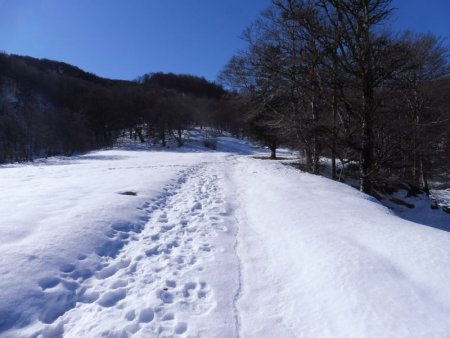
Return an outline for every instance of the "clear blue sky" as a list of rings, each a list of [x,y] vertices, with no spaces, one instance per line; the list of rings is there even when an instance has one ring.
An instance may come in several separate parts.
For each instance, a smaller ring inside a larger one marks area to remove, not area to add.
[[[0,0],[0,50],[12,53],[52,59],[66,62],[102,76],[121,79],[133,79],[145,73],[158,71],[195,74],[214,81],[217,74],[237,49],[243,46],[239,36],[243,29],[251,23],[271,0]],[[450,39],[450,0],[394,0],[394,4],[398,9],[395,15],[394,27],[400,29],[410,28],[420,32],[432,32]]]

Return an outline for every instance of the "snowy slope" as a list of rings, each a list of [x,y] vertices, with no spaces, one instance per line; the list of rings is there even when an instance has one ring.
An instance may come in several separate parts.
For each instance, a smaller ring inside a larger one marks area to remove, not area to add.
[[[235,169],[235,179],[241,195],[242,215],[245,225],[239,228],[239,255],[243,264],[243,286],[239,303],[243,337],[450,337],[450,233],[400,219],[385,208],[354,189],[327,179],[299,172],[276,163],[264,163],[248,159],[240,159]]]
[[[0,182],[3,193],[0,197],[0,288],[0,337],[369,337],[448,337],[450,331],[450,233],[398,218],[387,209],[351,188],[324,178],[302,173],[279,163],[250,158],[256,151],[245,142],[223,136],[216,152],[187,147],[178,151],[108,150],[72,158],[56,158],[31,165],[0,167]]]

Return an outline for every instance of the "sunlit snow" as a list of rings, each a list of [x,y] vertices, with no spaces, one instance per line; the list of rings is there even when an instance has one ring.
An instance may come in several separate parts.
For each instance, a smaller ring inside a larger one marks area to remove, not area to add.
[[[2,193],[0,197],[0,337],[9,337],[343,337],[450,337],[450,232],[402,219],[376,201],[341,183],[304,173],[275,161],[265,161],[253,158],[257,150],[245,142],[223,136],[217,153],[197,146],[155,151],[124,149],[105,150],[71,158],[53,158],[32,164],[1,166],[0,171]]]

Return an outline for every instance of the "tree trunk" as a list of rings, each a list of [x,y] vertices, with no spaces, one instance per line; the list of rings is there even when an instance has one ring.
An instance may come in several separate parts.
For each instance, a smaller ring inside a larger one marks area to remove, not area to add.
[[[319,174],[320,164],[320,154],[317,133],[317,126],[318,118],[317,114],[316,105],[315,93],[312,94],[311,104],[312,126],[313,137],[312,138],[312,156],[311,154],[312,160],[312,173],[315,174]],[[313,86],[313,91],[315,90],[315,86]]]
[[[333,80],[333,85],[332,108],[332,119],[333,123],[332,128],[332,133],[331,156],[331,162],[332,166],[331,171],[332,179],[337,180],[336,165],[336,151],[337,131],[336,121],[337,115],[337,87],[336,83],[337,81],[336,74],[337,64],[336,57],[334,57]]]
[[[137,135],[138,136],[141,143],[145,143],[145,140],[142,133],[142,129],[138,127],[136,127],[135,130],[135,135]]]
[[[373,159],[374,155],[373,142],[373,115],[375,111],[375,107],[374,90],[375,86],[374,77],[374,67],[372,49],[373,47],[371,39],[370,28],[373,24],[370,19],[371,15],[369,7],[369,1],[362,1],[361,4],[364,14],[361,23],[361,29],[360,38],[362,38],[362,49],[361,47],[362,57],[360,70],[361,72],[361,80],[363,92],[362,109],[361,118],[362,116],[362,132],[360,156],[360,191],[368,194],[372,194],[373,176]]]
[[[305,144],[305,148],[306,166],[306,171],[310,173],[314,172],[313,171],[313,159],[312,152],[310,148],[309,144]]]
[[[372,179],[373,155],[373,136],[372,134],[373,130],[371,114],[369,112],[365,112],[364,117],[362,123],[362,133],[360,155],[360,191],[368,194],[372,194]],[[369,105],[365,108],[368,109]]]
[[[183,145],[182,130],[183,129],[178,129],[177,132],[177,139],[178,147],[184,146]]]
[[[419,161],[420,179],[421,188],[429,197],[430,192],[428,182],[427,176],[425,171],[423,161],[423,157],[421,153],[419,155]]]
[[[276,156],[276,152],[277,146],[275,142],[274,142],[270,144],[269,149],[271,150],[271,154],[270,158],[272,159],[276,159],[277,158]]]
[[[332,179],[335,180],[337,179],[336,166],[336,148],[335,141],[333,138],[331,149],[331,171]]]

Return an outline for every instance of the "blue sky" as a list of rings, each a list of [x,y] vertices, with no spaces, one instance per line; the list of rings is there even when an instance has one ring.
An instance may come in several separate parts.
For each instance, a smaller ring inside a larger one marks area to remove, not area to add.
[[[269,6],[270,0],[0,0],[0,50],[12,53],[52,59],[66,62],[102,76],[120,79],[133,79],[145,73],[158,71],[195,74],[213,80],[229,59],[243,44],[239,37],[242,30],[252,22],[265,7]],[[420,32],[432,32],[450,39],[450,0],[394,0],[394,6],[398,8],[395,14],[393,24],[396,29],[410,29]]]

